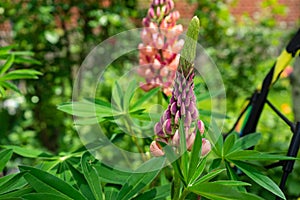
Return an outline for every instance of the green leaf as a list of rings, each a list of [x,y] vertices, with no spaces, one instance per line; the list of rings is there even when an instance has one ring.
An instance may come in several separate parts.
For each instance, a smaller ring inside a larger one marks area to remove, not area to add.
[[[194,143],[198,145],[193,145],[192,149],[191,154],[189,165],[189,168],[187,182],[189,184],[191,183],[191,179],[196,172],[197,168],[197,167],[199,164],[201,155],[202,143],[202,139],[201,135],[197,129],[196,137]]]
[[[155,88],[150,91],[146,93],[142,97],[138,99],[138,101],[133,104],[130,109],[131,110],[132,110],[140,106],[145,102],[151,98],[152,96],[156,95],[156,93],[161,89],[159,88]]]
[[[182,120],[181,120],[179,125],[180,141],[180,150],[181,160],[180,158],[181,163],[181,167],[182,173],[184,180],[185,184],[187,182],[188,170],[188,156],[186,142],[186,137],[184,128],[184,124]]]
[[[195,182],[196,183],[192,185],[197,185],[203,183],[203,182],[207,182],[209,181],[220,174],[221,173],[227,169],[220,169],[213,171],[205,175]]]
[[[223,154],[225,155],[229,153],[237,138],[237,137],[236,133],[232,133],[230,134],[226,137],[226,138],[224,142],[223,149]]]
[[[1,157],[0,164],[0,172],[2,172],[4,168],[6,165],[6,164],[10,159],[13,153],[14,152],[10,149],[4,149],[6,150],[2,150],[0,153],[0,159]]]
[[[123,102],[124,100],[123,107],[124,105],[123,109],[127,111],[129,110],[129,108],[130,102],[134,94],[135,88],[136,90],[136,85],[137,85],[135,80],[132,80],[129,84],[127,88],[126,89],[124,96],[124,98]]]
[[[103,118],[104,117],[108,117],[113,116],[112,111],[114,110],[110,107],[109,107],[102,105],[92,103],[88,102],[73,102],[69,103],[66,103],[62,104],[57,107],[58,109],[69,114],[74,115],[80,117],[99,117]]]
[[[114,108],[119,111],[123,111],[123,100],[124,94],[118,82],[119,81],[116,81],[112,91],[112,100],[114,104],[113,105]]]
[[[2,147],[8,149],[12,149],[14,153],[24,157],[31,158],[38,158],[36,157],[42,158],[46,158],[53,157],[53,155],[42,151],[40,150],[35,149],[25,148],[19,146],[9,145],[4,145],[0,147]]]
[[[80,171],[73,167],[73,165],[67,160],[66,162],[69,169],[75,182],[76,182],[77,187],[82,194],[88,199],[90,200],[94,200],[95,199],[93,194],[89,186],[87,181],[84,176]]]
[[[247,193],[242,193],[230,186],[225,186],[221,184],[214,182],[209,182],[207,183],[202,183],[197,185],[191,186],[193,187],[188,188],[188,190],[204,197],[209,199],[216,200],[261,200],[263,199],[255,195]]]
[[[205,168],[206,162],[206,156],[200,163],[197,167],[197,169],[191,178],[189,182],[189,184],[190,186],[194,184],[199,178],[203,172]]]
[[[113,187],[106,187],[104,188],[105,200],[115,200],[117,198],[119,191],[117,188]]]
[[[211,183],[216,183],[227,186],[251,186],[251,184],[245,182],[232,180],[218,180]]]
[[[42,75],[43,74],[35,70],[29,69],[19,69],[17,70],[11,71],[4,75],[5,76],[0,77],[0,80],[7,80],[24,79],[38,79],[38,75]]]
[[[128,178],[131,174],[132,173],[120,171],[112,168],[103,164],[103,163],[98,162],[94,164],[93,165],[93,166],[97,171],[100,178],[102,182],[116,184],[124,184]]]
[[[0,81],[0,85],[1,85],[7,89],[10,89],[20,94],[21,93],[17,86],[14,84],[13,83]]]
[[[238,180],[238,176],[237,175],[230,165],[231,164],[227,161],[225,161],[225,165],[227,170],[227,174],[230,179],[233,180],[237,181]],[[243,187],[239,187],[241,186],[237,187],[238,190],[242,192],[246,192],[246,189]]]
[[[165,199],[170,196],[171,186],[171,184],[168,184],[166,185],[155,187],[140,194],[134,198],[132,199],[135,200],[143,200],[147,199],[156,200]]]
[[[286,199],[283,193],[277,185],[268,177],[263,174],[258,170],[244,162],[236,161],[232,161],[238,168],[250,178],[258,184],[267,190],[279,197],[283,199]]]
[[[216,145],[213,148],[213,150],[218,156],[222,158],[223,152],[223,137],[217,124],[215,120],[213,118],[212,120],[212,125],[209,131],[208,137],[212,143],[212,144]]]
[[[133,197],[134,196],[149,184],[150,184],[153,179],[157,176],[165,161],[165,157],[155,157],[145,163],[140,167],[136,170],[137,171],[130,176],[129,176],[127,180],[121,189],[119,194],[118,195],[117,200],[127,200]]]
[[[296,160],[297,158],[290,157],[282,155],[276,155],[267,153],[259,152],[255,150],[243,150],[241,151],[236,151],[227,155],[226,154],[226,159],[235,160],[272,160]]]
[[[26,181],[23,178],[24,173],[20,172],[22,173],[18,173],[11,176],[7,179],[3,181],[1,181],[0,188],[0,194],[4,194],[23,187],[26,185]]]
[[[165,150],[165,154],[168,160],[172,165],[173,168],[175,172],[180,178],[183,182],[185,180],[181,170],[179,161],[178,157],[173,150],[171,146],[167,145],[165,145],[163,149]],[[164,145],[160,143],[162,146]],[[186,184],[185,182],[184,184]]]
[[[47,193],[34,193],[30,194],[26,194],[22,196],[23,199],[28,200],[39,200],[43,199],[52,200],[69,200],[69,198],[63,197],[65,196],[55,194]]]
[[[0,71],[0,75],[3,75],[12,65],[14,61],[15,56],[12,54],[8,57],[8,58],[4,65],[2,66]]]
[[[230,150],[230,152],[231,152],[243,149],[248,149],[250,147],[254,146],[258,143],[261,138],[261,134],[259,133],[252,133],[250,134],[249,134],[238,139],[235,143]]]
[[[221,158],[217,158],[213,159],[213,160],[209,168],[209,171],[215,170],[215,169],[220,167],[222,160]]]
[[[49,193],[59,195],[59,196],[64,195],[65,198],[71,199],[86,200],[86,198],[78,191],[66,182],[48,173],[39,169],[27,166],[19,166],[20,170],[29,172],[24,175],[25,178],[28,182],[37,192],[42,193]]]
[[[34,191],[33,188],[29,187],[23,187],[25,188],[21,188],[7,193],[0,195],[0,199],[4,199],[9,198],[19,197],[25,194],[28,194]]]
[[[96,200],[101,200],[103,199],[102,194],[102,190],[101,181],[98,174],[96,169],[90,163],[96,159],[92,157],[91,156],[88,152],[87,152],[83,154],[81,160],[81,166],[83,171],[84,177],[85,177],[92,192]]]

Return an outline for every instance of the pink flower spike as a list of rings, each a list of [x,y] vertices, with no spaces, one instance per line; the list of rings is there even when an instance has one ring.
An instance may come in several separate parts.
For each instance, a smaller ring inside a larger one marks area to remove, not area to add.
[[[164,153],[161,146],[160,145],[157,141],[153,141],[150,145],[150,151],[152,155],[156,157],[160,157],[164,155]]]
[[[211,145],[209,141],[207,139],[203,138],[202,139],[202,150],[201,155],[204,156],[208,154],[211,150]]]

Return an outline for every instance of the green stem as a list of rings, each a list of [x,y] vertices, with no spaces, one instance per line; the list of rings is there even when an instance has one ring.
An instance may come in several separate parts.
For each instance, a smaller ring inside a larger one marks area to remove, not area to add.
[[[180,200],[184,200],[189,193],[189,191],[185,189],[184,189],[179,199]]]

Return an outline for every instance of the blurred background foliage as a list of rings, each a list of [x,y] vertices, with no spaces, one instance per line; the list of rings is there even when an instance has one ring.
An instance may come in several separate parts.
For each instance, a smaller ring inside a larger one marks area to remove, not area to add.
[[[71,100],[72,90],[75,75],[84,59],[93,48],[102,41],[120,32],[141,26],[141,20],[146,14],[147,5],[140,7],[137,0],[124,1],[120,0],[109,0],[98,1],[94,0],[82,1],[77,0],[41,1],[36,0],[20,1],[3,0],[0,5],[1,11],[0,18],[1,22],[9,21],[12,27],[12,41],[14,49],[34,52],[34,57],[41,64],[29,66],[43,74],[38,80],[29,80],[16,82],[24,95],[12,94],[0,100],[1,106],[0,144],[11,144],[34,148],[46,149],[56,153],[78,148],[81,144],[76,132],[73,127],[73,121],[71,117],[56,109],[57,105]],[[263,12],[258,13],[255,17],[245,15],[238,19],[231,14],[230,8],[236,5],[238,1],[204,0],[189,0],[189,4],[197,4],[195,14],[200,18],[202,27],[199,40],[218,67],[223,77],[227,98],[227,114],[230,118],[225,123],[224,132],[230,129],[246,99],[262,80],[289,39],[292,34],[296,31],[297,27],[287,28],[286,24],[277,22],[277,15],[285,15],[287,11],[286,7],[275,0],[264,0],[261,4]],[[286,151],[291,135],[286,125],[267,108],[262,117],[258,131],[263,133],[263,139],[258,149],[268,151]],[[294,116],[292,106],[291,85],[288,76],[279,81],[272,90],[269,99],[293,121]],[[297,164],[288,186],[288,192],[291,198],[299,196],[299,191],[294,189],[300,187],[299,164]],[[114,73],[121,75],[125,69],[130,67],[129,61],[137,59],[133,53],[114,62]],[[99,95],[110,101],[112,83],[108,83]],[[278,182],[280,176],[280,168],[269,171]],[[13,68],[21,68],[23,64],[16,64]],[[199,105],[205,110],[206,104]],[[258,187],[256,193],[260,192]]]

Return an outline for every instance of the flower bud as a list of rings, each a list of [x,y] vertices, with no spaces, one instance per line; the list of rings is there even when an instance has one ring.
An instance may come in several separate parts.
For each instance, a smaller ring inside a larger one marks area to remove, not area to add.
[[[202,134],[203,134],[205,130],[205,126],[202,120],[198,120],[197,125],[199,130],[202,136]]]
[[[203,138],[202,139],[202,150],[201,155],[204,156],[208,154],[211,150],[211,145],[209,141],[207,139]]]
[[[152,155],[156,157],[160,157],[164,155],[164,153],[161,146],[160,145],[157,141],[153,141],[150,145],[150,151]]]

